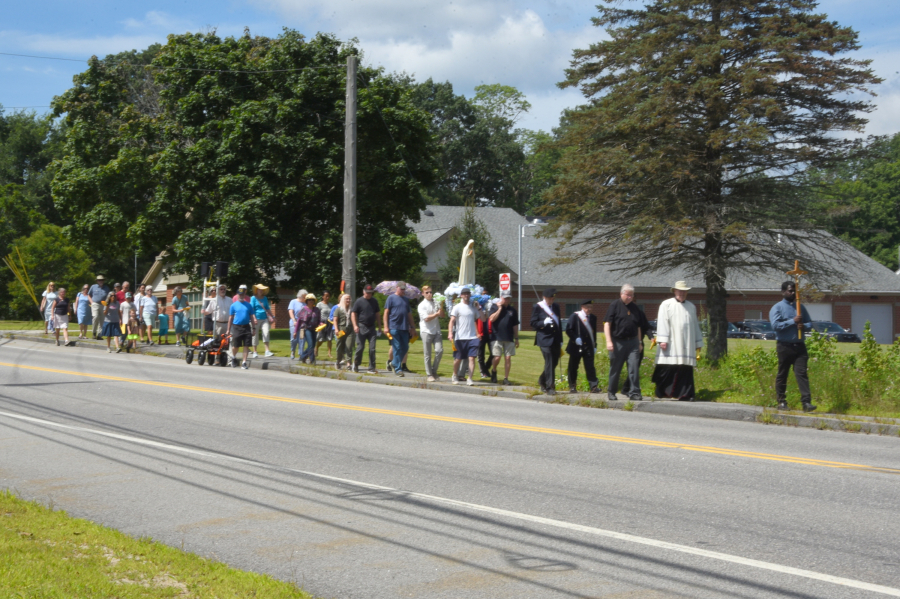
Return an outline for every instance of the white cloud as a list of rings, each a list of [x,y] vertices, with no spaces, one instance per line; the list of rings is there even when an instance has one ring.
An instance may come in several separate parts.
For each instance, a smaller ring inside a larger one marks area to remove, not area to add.
[[[0,46],[43,55],[78,58],[87,60],[90,56],[95,55],[102,57],[106,55],[134,49],[141,50],[154,43],[165,42],[165,35],[153,35],[147,34],[131,35],[119,35],[87,37],[66,37],[57,35],[31,34],[15,31],[0,31]]]

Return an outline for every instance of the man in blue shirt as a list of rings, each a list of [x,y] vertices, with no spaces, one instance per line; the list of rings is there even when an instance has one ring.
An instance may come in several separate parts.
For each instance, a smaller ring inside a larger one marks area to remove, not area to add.
[[[798,315],[796,309],[796,290],[794,282],[786,281],[781,286],[783,300],[774,305],[770,310],[769,319],[776,333],[776,348],[778,363],[775,385],[777,400],[779,409],[788,409],[786,398],[787,378],[792,365],[801,396],[803,411],[808,413],[817,409],[811,402],[811,396],[807,370],[808,356],[803,338],[811,319],[804,305],[800,307],[802,314]]]
[[[237,367],[237,349],[243,346],[243,359],[241,365],[242,369],[249,369],[248,354],[252,341],[253,329],[257,324],[257,320],[250,303],[247,299],[247,285],[240,285],[238,292],[238,301],[233,302],[229,312],[229,319],[226,334],[232,334],[231,342],[232,356],[232,366]]]
[[[95,339],[101,339],[100,333],[104,319],[103,316],[104,307],[101,302],[105,301],[110,291],[109,287],[105,283],[105,278],[101,275],[97,275],[96,279],[96,283],[89,288],[88,294],[93,321],[93,334]]]
[[[409,348],[410,334],[415,332],[415,326],[408,299],[404,295],[406,288],[405,283],[399,282],[395,293],[387,298],[384,305],[383,318],[385,330],[389,330],[392,338],[393,356],[393,361],[391,365],[396,375],[400,377],[404,376],[402,368],[404,358]]]

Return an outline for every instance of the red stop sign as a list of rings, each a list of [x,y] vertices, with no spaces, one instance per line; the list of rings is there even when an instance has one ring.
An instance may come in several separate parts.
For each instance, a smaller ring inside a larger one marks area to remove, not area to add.
[[[499,277],[499,287],[500,291],[508,291],[510,288],[510,273],[501,273]]]

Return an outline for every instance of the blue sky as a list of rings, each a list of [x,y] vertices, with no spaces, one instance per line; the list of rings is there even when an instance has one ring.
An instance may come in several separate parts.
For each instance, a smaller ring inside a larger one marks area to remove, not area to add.
[[[554,0],[383,0],[376,2],[357,0],[165,0],[139,3],[116,0],[98,0],[88,3],[49,1],[35,5],[6,0],[0,22],[0,52],[84,59],[164,42],[167,34],[214,29],[223,35],[240,35],[246,25],[253,34],[276,36],[286,26],[309,36],[320,30],[333,33],[344,39],[358,37],[368,63],[412,74],[418,79],[450,80],[458,92],[470,95],[477,84],[497,82],[512,85],[525,92],[534,108],[519,124],[528,128],[549,130],[557,123],[560,110],[581,103],[578,91],[557,89],[573,49],[588,46],[601,32],[589,24],[597,1],[561,3]],[[863,48],[856,57],[872,59],[875,72],[886,81],[875,90],[877,111],[871,114],[867,134],[891,134],[900,131],[900,5],[896,0],[822,0],[819,8],[833,19],[858,31]],[[50,100],[70,86],[72,75],[86,68],[83,63],[0,56],[0,104],[7,108],[36,106],[43,113]]]

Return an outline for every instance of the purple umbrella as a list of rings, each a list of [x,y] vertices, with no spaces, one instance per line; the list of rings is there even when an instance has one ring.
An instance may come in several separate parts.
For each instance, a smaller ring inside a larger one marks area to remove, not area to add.
[[[395,294],[398,284],[403,281],[384,281],[375,286],[375,291],[383,295]],[[415,299],[422,296],[420,289],[410,284],[406,283],[405,282],[406,288],[404,292],[404,296],[409,299]]]

